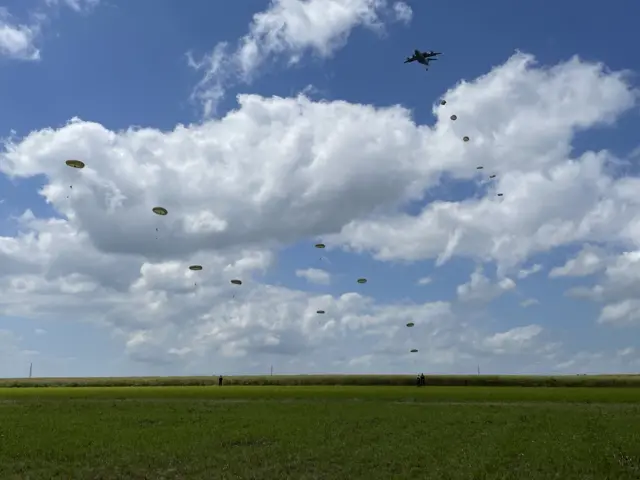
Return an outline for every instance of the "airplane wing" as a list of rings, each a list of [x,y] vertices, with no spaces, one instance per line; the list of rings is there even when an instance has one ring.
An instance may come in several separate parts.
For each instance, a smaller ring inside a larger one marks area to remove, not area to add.
[[[417,59],[414,57],[409,57],[403,62],[405,63],[409,63],[414,61]]]

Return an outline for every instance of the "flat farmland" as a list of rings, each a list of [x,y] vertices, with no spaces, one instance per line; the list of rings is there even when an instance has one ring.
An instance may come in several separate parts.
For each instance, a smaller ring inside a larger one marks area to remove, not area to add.
[[[0,478],[5,479],[338,479],[605,479],[628,480],[640,478],[640,388],[433,386],[249,386],[124,386],[0,388]]]

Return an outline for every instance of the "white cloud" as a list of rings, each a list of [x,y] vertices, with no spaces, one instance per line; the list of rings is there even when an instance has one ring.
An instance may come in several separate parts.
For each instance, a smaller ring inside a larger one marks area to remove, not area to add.
[[[239,40],[232,50],[227,42],[218,43],[210,53],[197,60],[189,52],[187,61],[191,67],[203,72],[203,77],[194,90],[192,98],[201,101],[205,118],[215,113],[217,104],[222,98],[229,83],[235,81],[251,82],[256,73],[262,66],[279,57],[285,58],[289,64],[297,64],[305,54],[312,53],[324,58],[330,57],[337,50],[344,46],[352,30],[360,26],[380,32],[389,7],[387,0],[289,0],[272,0],[267,10],[254,15],[247,34]],[[395,2],[393,9],[397,19],[407,23],[410,19],[412,9],[402,2]]]
[[[606,254],[597,248],[587,245],[578,253],[576,257],[567,261],[563,266],[552,269],[549,274],[550,278],[565,277],[580,277],[592,275],[605,267],[608,259]]]
[[[61,7],[61,6],[69,8],[77,13],[87,12],[91,10],[99,5],[101,0],[45,0],[45,4],[52,7]]]
[[[511,278],[504,278],[494,284],[488,277],[483,274],[483,270],[479,267],[471,274],[469,282],[458,286],[457,291],[458,298],[463,302],[476,301],[488,302],[517,287],[515,283]]]
[[[507,331],[495,334],[482,340],[482,347],[486,348],[497,354],[511,354],[520,352],[535,345],[535,338],[542,332],[542,328],[538,325],[530,325],[522,327],[517,327]]]
[[[340,101],[316,103],[303,96],[287,98],[240,95],[238,109],[219,119],[163,131],[147,128],[112,131],[99,124],[76,119],[59,129],[44,129],[8,142],[0,157],[0,172],[19,177],[45,176],[41,195],[62,218],[42,220],[28,210],[18,219],[19,235],[0,239],[0,315],[93,322],[108,328],[120,339],[131,359],[159,364],[210,365],[216,361],[248,368],[266,355],[285,354],[298,362],[292,368],[303,368],[302,359],[333,358],[337,368],[347,368],[351,358],[370,358],[370,368],[405,371],[411,360],[452,372],[482,356],[483,369],[517,368],[491,357],[513,351],[505,339],[464,323],[447,302],[383,304],[367,296],[367,287],[338,296],[312,294],[266,284],[262,275],[275,267],[275,250],[283,245],[320,238],[333,248],[350,247],[356,251],[372,251],[378,258],[406,260],[469,257],[481,262],[496,261],[499,267],[497,284],[478,270],[457,290],[461,300],[492,299],[516,287],[505,273],[516,274],[534,254],[579,241],[637,243],[639,238],[638,179],[610,176],[608,152],[588,153],[570,159],[572,136],[580,129],[610,123],[634,104],[635,96],[622,75],[576,59],[549,69],[536,68],[530,55],[518,54],[479,80],[458,85],[446,94],[447,107],[435,107],[438,119],[434,126],[416,125],[409,111],[399,106],[379,108]],[[439,184],[442,173],[473,182],[478,163],[500,173],[497,188],[506,193],[504,202],[496,202],[493,190],[483,197],[454,202],[432,202],[416,215],[403,214],[403,206]],[[633,297],[618,287],[635,285],[637,263],[631,253],[608,267],[603,282],[603,297],[611,304]],[[509,333],[528,355],[541,355],[554,365],[568,360],[537,340],[534,325]],[[87,160],[87,168],[74,171],[63,164],[68,157]],[[163,205],[170,211],[166,218],[151,214],[152,206]],[[454,108],[460,120],[451,126],[448,108]],[[186,267],[194,262],[206,267],[195,273]],[[607,293],[607,281],[616,283],[616,295]],[[421,352],[411,358],[407,350],[417,344]],[[245,283],[238,288],[228,281],[239,277]],[[404,326],[408,320],[417,323],[411,332]],[[468,145],[459,140],[463,134],[472,136]]]
[[[555,365],[554,369],[562,373],[597,374],[615,372],[623,372],[636,373],[640,368],[640,356],[631,347],[617,352],[607,352],[603,351],[595,352],[589,352],[581,351],[570,356],[563,361],[559,362]]]
[[[640,288],[640,251],[622,252],[616,257],[598,257],[598,262],[592,262],[600,269],[606,265],[602,274],[597,280],[596,284],[590,287],[575,287],[569,290],[566,294],[578,298],[582,298],[605,303],[598,320],[600,323],[620,325],[619,326],[640,324],[640,303],[637,299],[637,293]]]
[[[28,24],[18,23],[6,8],[0,6],[0,55],[11,59],[29,61],[37,61],[41,59],[41,51],[37,44],[44,26],[49,19],[45,11],[36,11],[29,13],[33,20]],[[62,6],[67,7],[78,13],[88,12],[98,5],[101,0],[45,0],[45,5],[49,7],[57,7]]]
[[[640,300],[636,299],[627,299],[622,301],[606,305],[602,310],[599,319],[599,323],[610,323],[623,325],[636,324],[640,325]]]
[[[619,243],[640,244],[639,179],[627,177],[615,179],[609,175],[611,154],[606,151],[586,153],[571,159],[571,141],[577,132],[596,125],[612,125],[620,114],[636,105],[637,94],[626,82],[625,75],[605,72],[602,66],[583,62],[576,58],[550,69],[534,69],[532,57],[518,53],[505,64],[473,82],[461,84],[443,96],[448,105],[433,107],[438,120],[435,128],[408,140],[416,146],[411,152],[400,151],[393,158],[402,158],[400,168],[413,161],[413,152],[419,151],[421,167],[405,197],[419,197],[421,190],[437,183],[443,171],[455,179],[473,181],[477,178],[476,164],[499,173],[495,187],[490,187],[487,195],[458,202],[434,201],[416,215],[389,213],[351,221],[336,238],[357,251],[371,251],[377,258],[389,260],[416,260],[440,257],[442,263],[452,255],[497,262],[501,272],[516,267],[536,253],[581,241],[606,242],[615,237]],[[454,110],[459,119],[453,124],[447,118]],[[496,201],[495,192],[505,192],[504,201]],[[470,143],[459,141],[464,134],[471,137]]]
[[[330,283],[331,277],[329,273],[321,269],[311,268],[301,270],[296,270],[296,274],[298,277],[305,278],[308,282],[313,283],[319,284],[326,285]]]
[[[45,335],[47,333],[46,330],[38,328],[34,331],[36,335]]]
[[[37,24],[28,25],[16,23],[6,8],[0,7],[0,56],[5,56],[13,59],[34,61],[40,59],[40,52],[35,44],[40,32],[40,26]]]
[[[524,308],[525,308],[536,305],[539,305],[540,301],[534,298],[529,298],[524,300],[519,304]]]
[[[432,283],[432,278],[430,277],[422,277],[424,278],[420,278],[417,282],[418,285],[427,285]]]
[[[542,267],[543,266],[539,264],[535,264],[530,267],[531,268],[525,269],[520,269],[517,275],[519,279],[524,279],[532,275],[541,271]]]
[[[402,1],[394,2],[393,9],[397,19],[405,23],[409,23],[412,20],[413,12],[410,6],[406,3]]]

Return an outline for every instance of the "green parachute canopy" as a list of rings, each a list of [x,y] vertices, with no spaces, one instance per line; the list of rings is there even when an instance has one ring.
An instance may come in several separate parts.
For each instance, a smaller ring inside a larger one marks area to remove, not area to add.
[[[412,353],[416,353],[419,351],[416,349],[411,349],[410,352]]]
[[[167,208],[166,210],[165,208],[158,206],[154,207],[153,207],[152,211],[156,214],[162,216],[164,216],[168,214]]]
[[[359,278],[358,280],[357,278],[357,283],[362,284],[363,284],[367,283],[367,279],[365,278]]]
[[[315,248],[322,249],[323,249],[327,246],[323,243],[317,243],[316,245],[315,243]]]
[[[204,268],[200,265],[192,265],[188,267],[190,268],[189,269],[193,271],[199,271],[203,269]]]
[[[414,322],[409,322],[405,325],[408,327],[413,327],[415,325]]]
[[[323,310],[317,310],[317,314],[325,314],[325,311]]]
[[[450,118],[453,122],[454,121],[457,120],[457,116],[454,114],[455,115],[451,115]]]
[[[463,139],[464,142],[467,142],[471,139],[467,136],[464,136]]]
[[[235,285],[242,285],[242,281],[238,279],[234,279],[229,282]]]
[[[71,159],[65,162],[67,166],[78,169],[81,169],[85,167],[85,163],[79,160]]]

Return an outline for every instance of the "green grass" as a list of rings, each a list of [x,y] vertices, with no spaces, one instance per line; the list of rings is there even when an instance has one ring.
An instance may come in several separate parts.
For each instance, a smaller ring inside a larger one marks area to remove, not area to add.
[[[588,375],[541,376],[497,375],[427,375],[426,380],[428,385],[447,386],[494,386],[565,387],[640,387],[640,375]],[[217,376],[201,376],[199,377],[107,377],[85,378],[64,378],[0,379],[0,387],[25,387],[36,386],[41,387],[80,386],[84,387],[145,386],[200,386],[217,384]],[[229,376],[224,379],[225,385],[274,385],[289,386],[312,385],[385,385],[389,386],[414,385],[416,376],[410,375],[278,375],[274,376]]]
[[[0,479],[211,479],[451,479],[547,479],[637,480],[640,476],[640,389],[626,388],[417,387],[308,386],[295,388],[280,386],[253,387],[229,386],[219,387],[172,387],[0,388]]]

